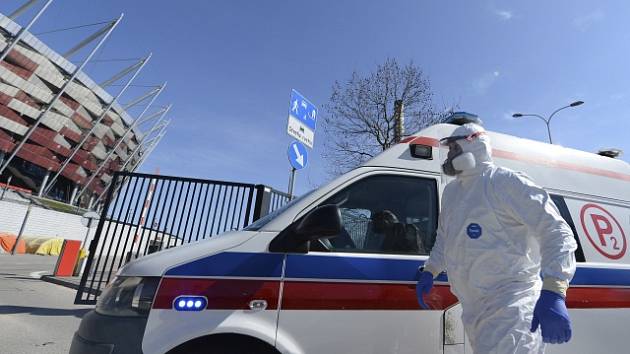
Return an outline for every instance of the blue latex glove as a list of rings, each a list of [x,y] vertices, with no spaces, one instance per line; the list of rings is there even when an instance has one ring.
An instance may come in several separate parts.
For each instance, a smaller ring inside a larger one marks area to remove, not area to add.
[[[547,343],[558,344],[566,342],[570,340],[572,334],[571,323],[564,299],[560,294],[547,290],[542,290],[539,298],[535,306],[532,324],[531,328],[531,332],[535,332],[540,324],[542,332],[543,342]]]
[[[419,279],[416,286],[417,297],[419,303],[422,308],[428,309],[428,307],[425,303],[423,299],[423,294],[428,294],[431,290],[433,286],[433,274],[427,271],[423,271],[420,275]]]

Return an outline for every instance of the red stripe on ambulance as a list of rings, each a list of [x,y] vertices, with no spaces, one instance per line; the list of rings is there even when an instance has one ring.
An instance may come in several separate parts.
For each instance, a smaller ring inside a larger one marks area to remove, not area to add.
[[[417,310],[421,309],[417,301],[415,284],[350,283],[328,282],[286,281],[284,285],[282,304],[282,310]],[[449,286],[436,285],[432,290],[430,294],[425,297],[425,301],[429,308],[435,310],[443,310],[457,302],[457,298],[451,293]]]
[[[566,302],[568,308],[630,308],[630,288],[615,288],[593,287],[572,287],[568,289]]]
[[[267,309],[277,309],[279,293],[280,281],[254,280],[228,279],[179,278],[174,278],[164,277],[161,282],[153,306],[154,309],[172,309],[174,299],[181,295],[204,296],[208,299],[207,309],[239,309],[250,310],[249,302],[253,300],[265,300],[267,303]]]
[[[284,284],[281,308],[285,310],[421,310],[416,295],[415,284],[338,282],[312,281],[295,281],[287,280]],[[250,310],[249,303],[253,300],[266,300],[268,310],[278,309],[280,281],[247,279],[175,278],[164,277],[161,283],[153,305],[153,309],[172,309],[174,299],[181,295],[204,296],[208,299],[208,310],[222,310],[233,309]],[[630,308],[630,288],[590,287],[578,287],[570,287],[567,296],[567,308]],[[424,299],[431,310],[443,310],[457,303],[457,299],[450,291],[450,286],[437,284]]]
[[[626,181],[630,181],[630,175],[607,170],[604,170],[587,166],[583,166],[555,160],[550,160],[545,158],[525,155],[497,149],[493,149],[492,152],[493,157],[513,160],[525,162],[556,168],[596,175],[601,176],[618,179]],[[433,138],[420,136],[422,137],[409,137],[401,141],[401,143],[414,144],[420,144],[435,147],[439,147],[439,141]]]

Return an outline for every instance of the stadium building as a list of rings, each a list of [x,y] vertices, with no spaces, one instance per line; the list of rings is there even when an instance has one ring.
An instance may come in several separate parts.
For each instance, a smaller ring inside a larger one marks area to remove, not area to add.
[[[14,21],[21,13],[16,12],[7,16],[0,14],[0,57],[5,56],[0,63],[0,172],[0,183],[27,190],[33,194],[69,203],[76,202],[83,206],[91,205],[93,201],[103,197],[105,190],[110,187],[113,173],[122,169],[133,171],[147,157],[164,134],[168,122],[163,119],[169,108],[164,108],[152,114],[146,110],[136,119],[126,112],[130,105],[122,106],[104,87],[123,78],[133,75],[128,84],[142,68],[150,56],[139,61],[116,75],[105,83],[97,84],[75,64],[68,60],[71,54],[88,45],[95,46],[99,39],[104,40],[120,19],[113,21],[90,37],[82,41],[68,53],[59,54]],[[149,101],[148,108],[163,89],[163,84],[133,102]],[[153,119],[151,129],[140,131],[140,124]]]

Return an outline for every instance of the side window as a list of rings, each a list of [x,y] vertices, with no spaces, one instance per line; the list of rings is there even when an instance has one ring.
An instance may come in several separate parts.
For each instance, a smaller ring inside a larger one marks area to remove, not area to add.
[[[574,224],[564,198],[558,195],[550,195],[552,200],[559,210],[562,217],[568,223],[572,230],[573,234],[578,246],[577,250],[575,252],[576,262],[585,262],[585,258],[581,244]]]
[[[319,245],[313,245],[312,249],[339,252],[354,252],[428,255],[435,241],[437,222],[437,190],[436,181],[432,179],[394,175],[381,175],[364,178],[352,184],[325,201],[321,204],[337,204],[341,210],[342,220],[342,232],[334,238],[321,240]]]

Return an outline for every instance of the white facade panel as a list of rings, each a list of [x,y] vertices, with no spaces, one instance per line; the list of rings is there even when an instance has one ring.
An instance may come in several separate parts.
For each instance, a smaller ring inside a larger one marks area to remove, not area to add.
[[[57,113],[50,111],[43,117],[42,121],[42,125],[43,124],[54,130],[58,132],[60,130],[68,123],[69,119]]]
[[[82,177],[86,177],[87,175],[86,170],[83,168],[79,166],[75,172]]]
[[[36,92],[34,91],[39,90],[43,93],[39,94],[42,98],[45,95],[50,95],[52,100],[53,93],[52,92],[40,78],[36,75],[31,75],[31,76],[28,81],[28,82],[32,84],[33,86],[28,88],[32,91],[30,92]],[[26,91],[25,91],[25,92],[30,93]],[[32,96],[35,97],[37,96]]]
[[[18,88],[4,83],[0,83],[0,92],[2,92],[12,97],[15,97],[19,91],[19,89]]]
[[[0,113],[0,128],[2,128],[23,136],[27,132],[28,128],[29,127],[27,127],[7,118],[3,117]]]
[[[61,100],[57,100],[54,105],[54,108],[62,114],[69,118],[73,115],[74,111],[67,105],[62,101]]]
[[[99,123],[100,124],[97,124],[93,131],[93,134],[100,139],[102,139],[109,129],[108,127],[103,124]]]
[[[106,157],[107,153],[103,144],[99,142],[92,150],[91,152],[94,156],[100,160],[102,160]]]
[[[103,108],[97,98],[92,91],[81,85],[73,81],[68,86],[69,90],[68,92],[70,96],[78,102],[95,115],[99,116],[103,113]]]
[[[106,183],[110,183],[112,179],[112,176],[107,174],[103,174],[100,179]]]
[[[33,72],[38,76],[44,79],[57,88],[61,88],[65,82],[64,76],[59,73],[56,69],[48,68],[44,66],[40,66]]]
[[[70,119],[67,119],[66,122],[66,128],[67,128],[73,132],[78,134],[81,135],[82,133],[81,129]]]
[[[126,149],[122,147],[118,147],[116,150],[116,155],[118,155],[122,160],[126,160],[128,157],[128,155],[126,151],[125,151]]]
[[[37,119],[37,118],[41,112],[41,111],[23,102],[16,99],[12,99],[7,106],[19,113],[27,116],[33,119]]]
[[[79,106],[77,110],[75,111],[78,113],[86,119],[90,121],[93,121],[92,116],[83,106]]]
[[[125,130],[123,126],[116,122],[114,122],[111,126],[110,128],[119,136],[121,136],[124,134]]]
[[[13,86],[21,88],[25,92],[43,102],[48,102],[52,99],[52,95],[49,93],[29,82],[23,79],[9,70],[4,67],[0,66],[0,78],[1,78],[8,83]]]
[[[54,142],[63,147],[70,149],[71,147],[70,143],[62,136],[60,135],[56,135],[53,140],[54,140]]]

